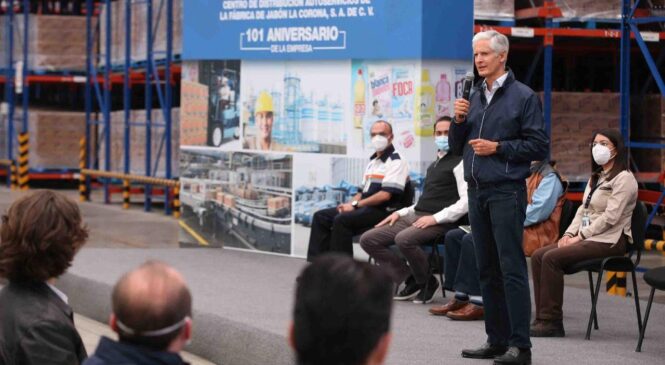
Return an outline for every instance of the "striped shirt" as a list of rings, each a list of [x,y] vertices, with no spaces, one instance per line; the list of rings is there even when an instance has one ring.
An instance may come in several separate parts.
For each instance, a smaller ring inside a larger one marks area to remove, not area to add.
[[[398,195],[402,194],[408,177],[409,169],[408,163],[401,159],[400,155],[395,150],[391,143],[383,152],[379,158],[376,153],[370,157],[370,161],[364,173],[362,187],[362,200],[380,191],[384,191],[393,194],[392,200]]]

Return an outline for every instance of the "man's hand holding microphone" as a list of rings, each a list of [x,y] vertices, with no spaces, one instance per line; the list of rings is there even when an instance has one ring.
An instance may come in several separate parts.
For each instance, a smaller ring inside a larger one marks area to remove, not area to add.
[[[470,106],[469,98],[474,76],[470,71],[466,76],[464,81],[463,88],[462,98],[456,99],[454,104],[455,122],[459,124],[465,122]],[[473,149],[476,155],[481,156],[488,156],[496,154],[499,143],[481,138],[469,140],[469,144]]]

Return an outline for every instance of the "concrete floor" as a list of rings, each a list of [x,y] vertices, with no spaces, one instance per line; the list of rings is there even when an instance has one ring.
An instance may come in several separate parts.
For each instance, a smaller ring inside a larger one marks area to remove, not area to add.
[[[101,197],[99,193],[94,193],[92,203],[79,203],[86,223],[90,229],[90,237],[86,247],[123,249],[124,248],[175,248],[179,247],[181,231],[177,222],[174,218],[164,215],[163,210],[156,209],[153,213],[146,214],[143,210],[141,205],[134,205],[130,210],[123,210],[119,203],[108,205],[101,204]],[[100,336],[111,333],[106,325],[91,321],[83,317],[77,317],[77,325],[80,329],[90,353],[95,346]],[[645,269],[665,265],[665,256],[656,252],[646,252],[643,256],[640,266]],[[12,202],[23,193],[10,191],[3,187],[0,191],[0,211],[4,213]],[[566,286],[587,289],[588,285],[586,274],[583,273],[566,277]],[[638,274],[638,282],[640,297],[645,301],[651,288],[642,280],[642,274]],[[665,304],[665,292],[658,292],[654,301]],[[78,194],[74,191],[62,191],[73,199],[78,201]],[[210,364],[202,359],[193,359],[192,364]]]
[[[120,196],[114,197],[115,204],[103,205],[101,191],[93,191],[92,202],[80,203],[80,207],[86,223],[90,230],[90,237],[85,247],[112,248],[171,248],[180,247],[181,241],[188,241],[192,247],[197,242],[183,232],[174,218],[164,215],[163,209],[155,208],[150,214],[144,213],[142,204],[133,204],[129,210],[123,210],[119,201]],[[665,265],[665,255],[661,253],[646,251],[642,257],[640,268],[646,269]],[[15,192],[2,187],[0,191],[0,211],[4,212],[11,202],[21,195],[21,192]],[[588,280],[585,272],[566,277],[566,285],[578,288],[588,288]],[[647,298],[650,288],[642,279],[642,273],[638,273],[638,290],[641,298]],[[65,190],[60,191],[78,202],[78,191]],[[665,292],[656,292],[654,301],[660,303],[665,303]],[[359,259],[365,260],[366,256],[360,249],[358,253]],[[300,248],[294,254],[304,256],[304,251]],[[632,279],[627,278],[629,288]]]

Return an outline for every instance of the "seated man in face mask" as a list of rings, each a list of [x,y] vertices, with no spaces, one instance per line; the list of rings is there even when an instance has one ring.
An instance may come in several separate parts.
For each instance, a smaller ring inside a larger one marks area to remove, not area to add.
[[[420,246],[444,237],[447,231],[458,227],[459,222],[468,212],[467,184],[464,180],[462,157],[448,154],[448,132],[452,118],[443,116],[434,125],[435,140],[437,147],[437,159],[428,167],[422,195],[416,204],[393,213],[381,222],[373,229],[363,234],[360,240],[361,247],[383,267],[389,270],[396,285],[406,282],[404,289],[395,296],[395,300],[409,300],[414,299],[414,303],[430,303],[440,286],[437,278],[429,273],[429,262],[427,256]],[[389,248],[395,243],[409,265],[394,251]]]
[[[352,256],[353,252],[352,240],[354,236],[372,227],[381,221],[393,211],[400,208],[400,201],[407,181],[409,169],[407,162],[403,160],[392,145],[393,135],[392,127],[387,121],[379,120],[374,123],[370,129],[372,145],[376,152],[370,157],[370,161],[364,173],[362,190],[348,202],[339,205],[335,208],[324,209],[316,212],[313,216],[307,259],[311,261],[317,256],[325,252],[333,251],[346,253]]]

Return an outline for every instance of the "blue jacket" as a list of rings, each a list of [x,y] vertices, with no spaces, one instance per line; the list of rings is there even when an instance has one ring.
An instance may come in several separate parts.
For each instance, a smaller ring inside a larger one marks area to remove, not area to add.
[[[488,106],[482,87],[482,80],[476,84],[470,97],[470,110],[464,122],[451,124],[449,141],[452,154],[463,155],[465,178],[470,187],[481,185],[511,181],[524,181],[530,174],[530,162],[548,157],[549,139],[545,131],[540,99],[529,87],[514,79],[513,71],[508,70],[508,75],[502,86],[497,89]],[[501,146],[498,152],[490,156],[477,156],[469,144],[469,140],[478,138],[500,142]]]
[[[172,365],[186,365],[179,354],[162,351],[155,351],[125,343],[117,342],[103,336],[94,354],[85,361],[83,365]]]

